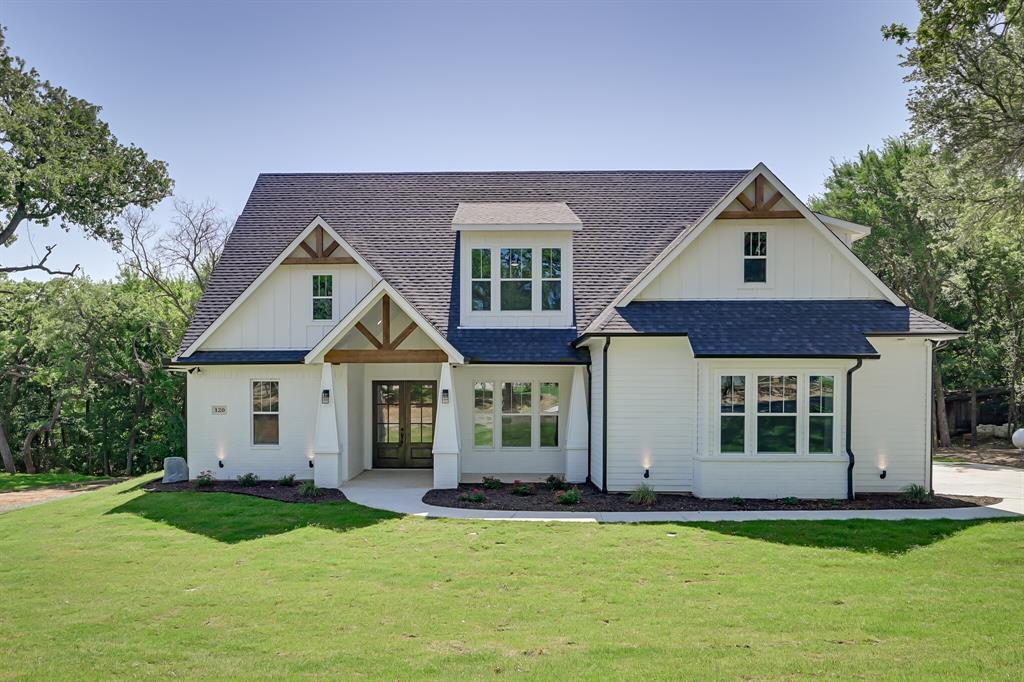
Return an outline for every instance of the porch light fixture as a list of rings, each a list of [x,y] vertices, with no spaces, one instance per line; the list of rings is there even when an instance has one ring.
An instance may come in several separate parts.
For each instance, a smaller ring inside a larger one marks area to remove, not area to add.
[[[650,478],[650,469],[645,467],[644,471],[643,478],[647,479]]]
[[[222,458],[220,459],[218,459],[218,467],[220,468],[224,468],[224,463]]]
[[[449,389],[446,388],[441,390],[441,400],[442,404],[449,404]]]
[[[326,405],[330,403],[330,389],[323,389],[321,395],[321,403]]]
[[[883,469],[880,474],[880,479],[885,479],[887,476],[887,471],[884,469]]]
[[[314,461],[312,457],[311,456],[308,460],[308,465],[310,469],[313,469],[314,467]]]

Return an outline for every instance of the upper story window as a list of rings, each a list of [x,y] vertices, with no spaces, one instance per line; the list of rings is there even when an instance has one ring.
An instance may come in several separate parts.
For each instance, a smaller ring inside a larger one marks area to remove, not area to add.
[[[477,311],[491,311],[491,248],[473,248],[471,254],[471,288],[472,310]]]
[[[500,277],[501,311],[528,311],[532,309],[532,274],[533,250],[529,248],[500,248]]]
[[[744,283],[767,283],[767,233],[763,231],[757,232],[744,232]]]
[[[331,320],[333,317],[333,275],[313,275],[312,282],[312,320]]]
[[[562,272],[560,248],[542,248],[542,261],[541,306],[542,310],[561,310],[561,280]]]

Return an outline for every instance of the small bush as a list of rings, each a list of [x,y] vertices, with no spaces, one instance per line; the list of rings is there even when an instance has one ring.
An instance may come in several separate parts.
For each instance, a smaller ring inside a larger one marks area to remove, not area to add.
[[[482,483],[483,487],[490,490],[494,490],[502,488],[503,484],[500,479],[494,477],[490,477],[484,476],[482,479]]]
[[[517,480],[512,483],[511,494],[519,496],[530,496],[536,494],[532,484],[522,482]]]
[[[564,479],[559,476],[552,474],[545,479],[548,487],[552,490],[559,491],[568,489],[568,485]]]
[[[729,502],[735,505],[740,506],[745,506],[745,499],[739,496],[735,496],[728,499]]]
[[[650,486],[646,484],[642,484],[633,490],[628,499],[631,504],[637,505],[648,506],[652,505],[656,502],[657,496],[655,490]]]
[[[260,482],[260,477],[250,471],[249,473],[238,476],[238,484],[244,488],[250,488]]]
[[[212,488],[217,483],[211,470],[204,470],[195,479],[192,484],[195,489]]]
[[[476,503],[482,503],[487,501],[487,497],[483,491],[478,489],[474,489],[467,493],[464,493],[458,498],[462,501]]]
[[[579,503],[582,499],[582,495],[579,489],[574,487],[558,495],[557,502],[564,505],[574,505]]]
[[[316,486],[315,482],[311,480],[307,480],[302,483],[299,489],[300,496],[310,498],[320,496],[322,493],[321,489]]]
[[[903,494],[904,498],[912,502],[920,504],[930,501],[932,497],[931,493],[927,488],[922,485],[916,484],[907,485],[903,490]]]
[[[278,479],[278,485],[285,487],[292,487],[297,484],[295,474],[288,474]]]
[[[791,496],[787,497],[781,499],[782,503],[788,506],[793,506],[798,505],[800,501],[798,498]]]

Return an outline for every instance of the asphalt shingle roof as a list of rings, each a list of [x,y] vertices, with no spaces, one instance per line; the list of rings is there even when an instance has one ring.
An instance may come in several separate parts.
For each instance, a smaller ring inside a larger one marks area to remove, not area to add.
[[[583,221],[583,230],[573,233],[576,328],[582,330],[682,231],[694,223],[748,172],[744,170],[719,171],[611,171],[322,174],[262,174],[258,178],[183,339],[180,352],[190,346],[318,214],[337,231],[443,335],[458,325],[451,322],[456,234],[450,226],[459,202],[564,202]]]
[[[887,301],[849,300],[702,300],[698,301],[637,301],[615,310],[596,334],[686,334],[696,357],[760,356],[765,357],[870,357],[879,354],[866,337],[873,335],[954,334],[958,331],[912,308],[895,306]]]

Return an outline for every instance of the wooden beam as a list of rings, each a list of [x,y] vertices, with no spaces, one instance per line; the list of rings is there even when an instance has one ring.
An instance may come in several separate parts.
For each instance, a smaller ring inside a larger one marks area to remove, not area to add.
[[[304,241],[300,242],[300,247],[312,258],[316,258],[319,254],[311,247]]]
[[[291,257],[285,258],[281,263],[285,265],[349,265],[356,264],[355,259],[347,256],[333,256],[329,257],[312,257],[308,258],[298,257]]]
[[[764,179],[763,175],[757,175],[754,182],[755,190],[754,209],[762,209],[764,201]]]
[[[770,210],[777,203],[782,199],[782,193],[777,191],[772,197],[767,200],[762,208],[764,210]]]
[[[357,322],[355,326],[372,345],[377,349],[381,349],[383,345],[367,327],[361,322]]]
[[[752,211],[723,211],[716,217],[719,219],[787,219],[802,218],[803,216],[799,211],[793,210],[770,211],[760,210]]]
[[[416,323],[412,322],[394,339],[390,345],[389,350],[397,349],[398,347],[417,327]]]
[[[745,194],[742,192],[737,196],[737,200],[748,210],[754,210],[754,205],[751,201]]]
[[[382,326],[383,346],[387,349],[391,350],[390,323],[390,298],[386,293],[382,299]]]
[[[323,257],[329,257],[339,246],[339,242],[333,242],[325,248],[322,254]]]
[[[332,364],[341,363],[435,363],[448,361],[448,356],[444,351],[436,350],[334,350],[326,352],[325,361]]]
[[[323,251],[324,245],[324,231],[322,227],[318,226],[315,231],[316,257],[322,257],[326,255]]]

